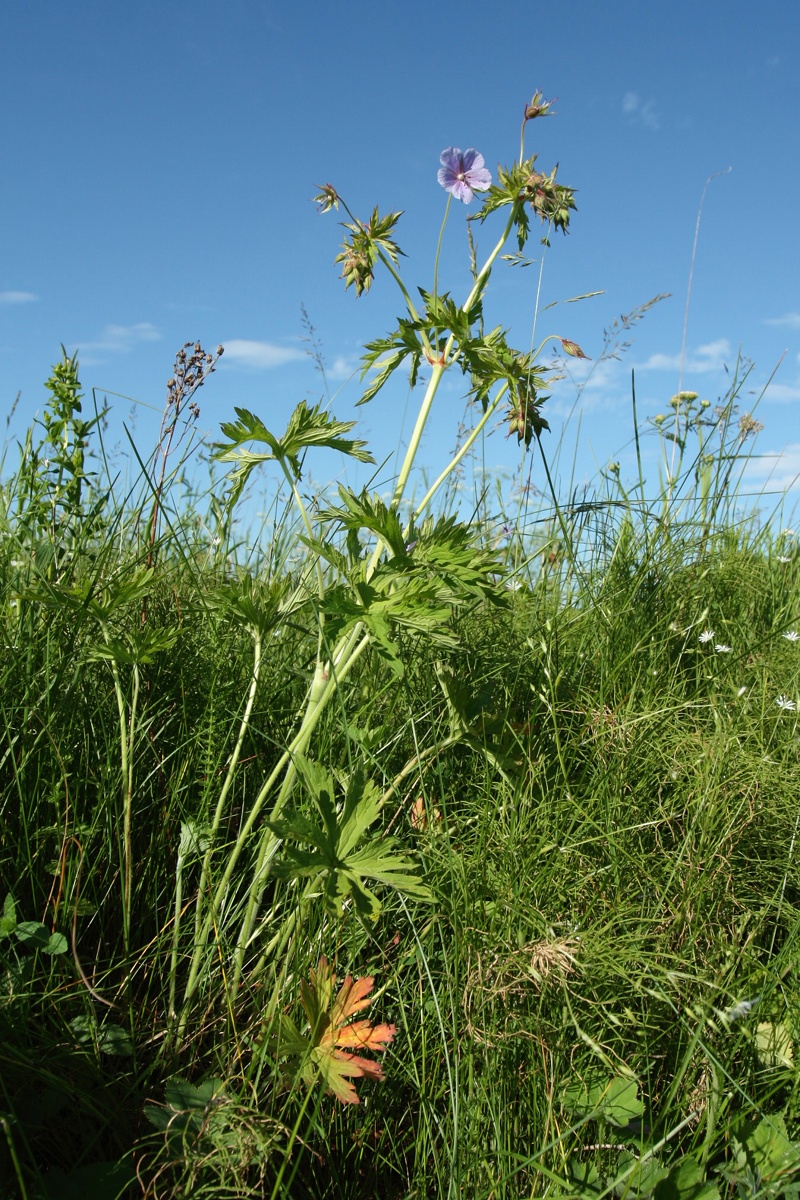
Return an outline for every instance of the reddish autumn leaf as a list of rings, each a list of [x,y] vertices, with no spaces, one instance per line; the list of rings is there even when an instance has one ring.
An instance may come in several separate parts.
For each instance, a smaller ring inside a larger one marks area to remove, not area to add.
[[[310,1058],[328,1088],[343,1103],[358,1104],[359,1098],[350,1078],[366,1077],[378,1080],[383,1078],[382,1066],[374,1060],[355,1054],[353,1050],[379,1052],[385,1050],[396,1032],[395,1025],[386,1024],[372,1025],[368,1019],[349,1020],[357,1013],[368,1007],[373,1000],[369,995],[374,985],[374,977],[369,976],[356,980],[348,974],[335,997],[336,977],[326,959],[322,957],[316,970],[311,969],[309,982],[301,982],[301,1001],[311,1028]]]

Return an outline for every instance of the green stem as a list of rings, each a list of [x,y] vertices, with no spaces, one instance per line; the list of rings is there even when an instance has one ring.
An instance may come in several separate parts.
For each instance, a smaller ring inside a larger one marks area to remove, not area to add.
[[[121,795],[123,814],[123,838],[122,863],[123,879],[122,898],[123,940],[126,962],[129,963],[130,945],[131,848],[131,805],[132,773],[131,754],[133,734],[133,720],[129,731],[124,692],[118,665],[115,659],[111,657],[110,662],[118,712],[120,747],[120,769]],[[111,641],[107,625],[102,623],[101,628],[106,645]]]
[[[209,910],[197,937],[178,1030],[179,1037],[185,1028],[191,1003],[199,984],[201,964],[211,931],[225,902],[234,872],[251,833],[278,779],[285,776],[271,813],[271,821],[277,820],[289,796],[296,772],[294,757],[303,753],[320,718],[330,700],[371,641],[360,623],[338,642],[327,665],[318,660],[304,716],[299,730],[261,788],[230,852],[225,868],[210,900]],[[247,946],[252,935],[270,862],[281,840],[268,827],[262,836],[236,950],[235,970],[230,1002],[235,1004]],[[451,335],[440,358],[432,362],[432,371],[392,497],[392,507],[397,508],[401,503],[442,376],[454,359],[450,357],[455,337]],[[501,238],[483,265],[462,308],[467,313],[485,286],[493,264],[511,232],[519,205],[519,200],[513,206]],[[412,319],[419,320],[416,310],[395,266],[382,250],[379,256],[400,287]],[[367,568],[367,579],[374,572],[385,547],[379,538]],[[306,528],[310,531],[310,523],[293,484],[295,499],[299,501]],[[459,453],[447,473],[464,455]],[[486,415],[477,432],[485,425]],[[423,331],[423,341],[428,344]]]
[[[505,245],[512,228],[521,202],[517,200],[513,205],[506,225],[503,234],[476,277],[474,285],[462,307],[462,312],[468,312],[480,292],[483,288],[496,258]]]
[[[507,382],[502,385],[494,399],[457,453],[431,486],[415,510],[415,517],[419,517],[428,505],[435,494],[469,450],[496,411],[509,386]]]
[[[314,539],[314,531],[306,508],[297,486],[297,480],[290,470],[284,458],[280,456],[278,460],[290,487],[308,537],[312,540]],[[321,568],[319,556],[316,555],[316,569],[320,601],[324,600],[325,590],[324,576]]]
[[[173,933],[170,963],[169,990],[167,1013],[168,1040],[171,1029],[175,1019],[175,1008],[180,921],[182,902],[182,875],[184,859],[179,850],[176,866],[176,877],[173,922]]]
[[[263,638],[260,630],[255,626],[251,631],[254,639],[254,658],[251,680],[245,709],[240,725],[238,735],[215,810],[209,834],[208,846],[202,864],[195,913],[194,947],[186,993],[197,983],[203,951],[207,941],[208,931],[203,932],[202,909],[209,882],[212,858],[215,842],[241,753],[257,691],[260,675],[263,645]],[[176,907],[176,928],[174,939],[177,946],[177,919],[178,911]],[[173,997],[175,981],[174,976],[170,981]]]
[[[452,199],[452,193],[448,193],[445,212],[438,240],[434,265],[433,282],[433,296],[435,300],[438,295],[438,270],[443,239],[445,229],[449,216]]]
[[[226,866],[210,900],[208,913],[196,941],[178,1029],[178,1037],[183,1033],[189,1016],[189,1006],[199,984],[201,963],[211,930],[224,903],[236,867],[251,833],[276,782],[292,761],[295,755],[303,753],[321,716],[334,693],[370,643],[369,635],[364,635],[337,671],[331,674],[323,686],[313,707],[310,702],[300,728],[263,785],[230,852]],[[259,862],[265,865],[268,855],[273,854],[280,840],[267,829],[259,854]],[[273,821],[278,819],[282,806],[276,801],[269,817]],[[261,886],[261,879],[254,879],[251,888],[251,895]],[[244,947],[239,946],[239,950],[243,958]],[[235,988],[230,1001],[235,1002]]]
[[[402,499],[441,379],[449,363],[448,358],[455,338],[451,334],[440,360],[433,363],[431,376],[423,399],[392,497],[392,507],[398,507]],[[254,924],[263,885],[261,877],[277,844],[277,839],[271,834],[262,843],[244,922],[237,950],[237,965],[234,986],[234,1000],[243,965],[244,952]],[[321,684],[323,689],[316,705],[312,694],[298,739],[302,736],[312,714],[314,726],[318,718],[317,711],[326,705],[333,690],[352,667],[356,655],[361,653],[368,638],[361,641],[355,651],[347,654],[347,647],[353,645],[354,636],[360,636],[361,630],[359,626],[349,636],[349,642],[334,651],[333,662],[338,668],[329,679],[315,680],[315,685]],[[502,235],[478,274],[462,310],[467,313],[485,285],[493,263],[503,247],[513,226],[517,208],[515,203]],[[275,807],[276,812],[280,811],[288,795],[287,781],[294,782],[294,766],[288,770]],[[367,580],[375,570],[385,544],[379,538],[367,568]],[[401,284],[392,264],[386,264]],[[271,787],[275,771],[268,782]],[[303,748],[308,739],[303,738]],[[408,300],[411,312],[414,308]],[[276,772],[283,768],[280,763]]]

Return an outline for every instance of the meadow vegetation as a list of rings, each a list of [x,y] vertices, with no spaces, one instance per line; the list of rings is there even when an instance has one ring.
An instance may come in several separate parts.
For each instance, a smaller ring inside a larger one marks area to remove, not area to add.
[[[462,305],[433,285],[415,305],[398,272],[397,214],[349,220],[340,259],[344,281],[363,294],[380,266],[398,282],[406,308],[395,330],[365,348],[366,401],[401,367],[425,378],[419,417],[397,478],[379,490],[312,491],[306,479],[343,455],[370,463],[369,449],[322,404],[299,403],[282,433],[243,408],[223,427],[212,458],[229,472],[206,491],[193,483],[199,395],[222,355],[189,342],[175,358],[158,445],[124,485],[106,455],[103,411],[84,415],[77,360],[64,354],[47,382],[48,404],[3,472],[0,500],[0,816],[0,1198],[254,1197],[312,1200],[648,1196],[668,1200],[800,1195],[799,977],[800,827],[800,551],[781,511],[742,502],[741,478],[758,424],[740,405],[746,365],[714,404],[683,391],[650,422],[631,409],[633,437],[652,437],[662,449],[661,473],[626,483],[613,463],[593,489],[557,496],[544,416],[548,368],[484,325],[483,304],[492,269],[514,269],[537,217],[546,237],[569,224],[573,194],[524,156],[524,124],[549,112],[540,94],[526,106],[519,160],[489,184],[477,158],[446,150],[439,182],[458,203],[484,193],[480,222],[500,213],[507,223]],[[476,416],[449,468],[423,497],[409,492],[427,416],[445,371],[464,371]],[[515,491],[486,485],[465,518],[458,474],[502,414],[525,456]],[[271,471],[272,506],[260,529],[245,528],[246,495],[260,470]],[[318,197],[323,211],[345,203],[329,184]],[[498,265],[510,234],[517,249]]]

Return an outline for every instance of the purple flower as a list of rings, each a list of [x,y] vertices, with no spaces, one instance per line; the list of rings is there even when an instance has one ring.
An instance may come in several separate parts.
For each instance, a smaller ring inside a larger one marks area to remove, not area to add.
[[[487,191],[493,181],[490,172],[485,168],[483,156],[471,147],[463,152],[459,148],[449,147],[441,153],[440,160],[443,165],[438,172],[438,181],[445,190],[466,204],[471,203],[474,191]]]

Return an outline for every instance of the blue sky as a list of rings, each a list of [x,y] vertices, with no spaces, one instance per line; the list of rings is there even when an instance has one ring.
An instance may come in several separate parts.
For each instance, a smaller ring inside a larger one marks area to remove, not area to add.
[[[3,183],[0,192],[0,411],[7,416],[20,393],[6,436],[18,439],[44,400],[43,383],[62,343],[80,354],[82,383],[113,403],[108,442],[124,453],[124,420],[144,457],[152,450],[174,354],[187,339],[227,347],[218,371],[199,395],[201,425],[212,441],[237,404],[253,409],[278,433],[299,399],[319,400],[323,384],[303,341],[302,304],[317,333],[338,418],[356,416],[378,459],[394,454],[410,427],[418,398],[400,381],[356,414],[360,346],[388,331],[402,310],[399,292],[384,274],[360,300],[345,290],[333,262],[341,241],[336,214],[318,215],[312,201],[316,185],[331,181],[357,213],[404,209],[397,233],[408,286],[430,286],[445,197],[435,178],[445,146],[478,147],[492,171],[516,156],[522,107],[537,88],[556,101],[557,117],[528,125],[528,148],[578,192],[570,236],[554,238],[543,265],[536,336],[557,333],[577,341],[595,360],[611,321],[668,292],[636,326],[622,361],[600,363],[575,407],[577,374],[555,386],[548,408],[554,450],[565,422],[562,480],[587,478],[614,457],[632,478],[630,375],[635,368],[640,415],[663,413],[680,382],[715,403],[726,389],[740,351],[754,364],[740,403],[748,411],[784,355],[756,413],[765,426],[747,479],[753,488],[789,486],[800,468],[800,239],[797,235],[800,21],[785,0],[694,0],[521,5],[510,1],[383,5],[362,1],[294,6],[245,0],[141,0],[136,4],[40,1],[6,6],[0,19]],[[506,326],[519,349],[530,349],[539,277],[539,263],[524,270],[496,267],[485,304],[487,324]],[[430,471],[440,467],[465,414],[461,376],[442,390],[421,458]],[[438,285],[462,299],[468,282],[463,207],[454,204],[446,234]],[[516,445],[500,429],[485,443],[485,463],[509,471],[520,463]],[[708,185],[699,233],[682,376],[680,363],[688,280],[698,208],[706,179],[727,169]],[[310,468],[320,482],[341,474],[339,456],[318,455]],[[476,230],[479,256],[493,245],[490,223]],[[595,290],[604,294],[577,304],[547,306]],[[644,438],[648,472],[654,479],[654,439]],[[533,237],[527,252],[538,261],[541,249]]]

